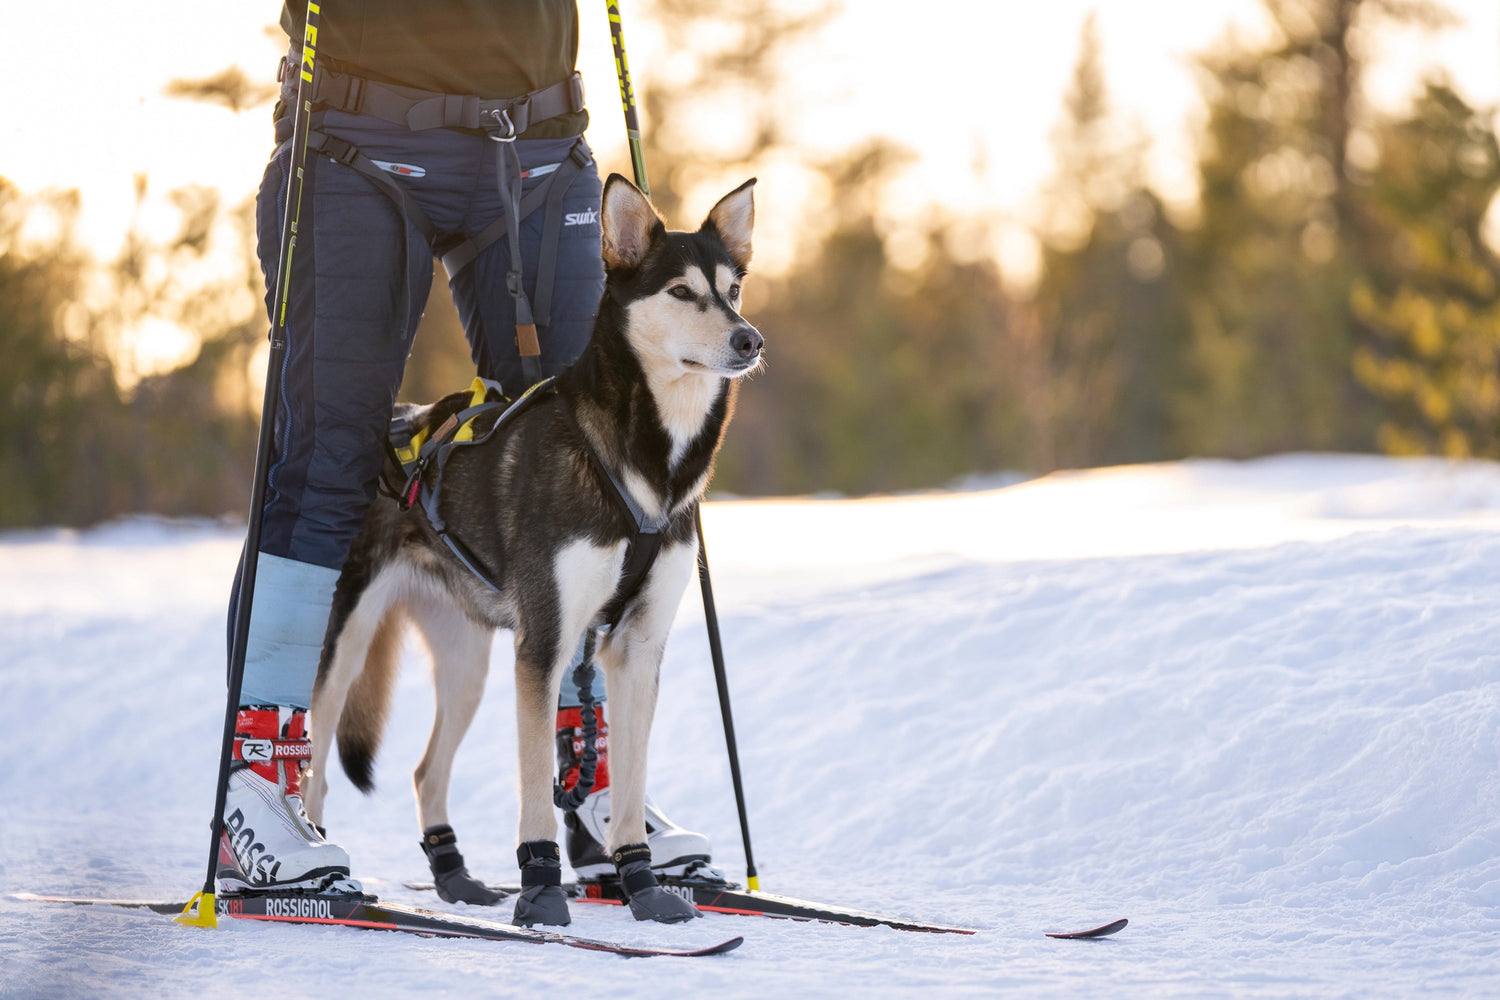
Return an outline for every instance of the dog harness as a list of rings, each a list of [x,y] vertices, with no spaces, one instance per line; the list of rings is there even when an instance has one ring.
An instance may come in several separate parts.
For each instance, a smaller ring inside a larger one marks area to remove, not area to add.
[[[413,428],[403,416],[391,419],[386,468],[381,484],[384,492],[396,499],[403,511],[419,503],[434,531],[459,561],[488,588],[499,594],[500,587],[478,556],[454,534],[440,513],[441,482],[445,465],[456,448],[484,443],[544,398],[558,393],[553,377],[538,382],[513,401],[503,396],[497,382],[476,377],[471,386],[470,404],[435,427]],[[571,408],[563,406],[584,444],[595,474],[610,487],[607,491],[630,529],[620,580],[601,613],[605,625],[615,626],[629,601],[638,593],[661,548],[662,534],[669,522],[670,496],[658,518],[647,514],[597,452]],[[486,428],[482,419],[498,413]]]
[[[308,133],[308,149],[358,171],[391,199],[403,218],[403,241],[409,224],[419,230],[439,255],[451,279],[486,249],[506,237],[511,257],[505,284],[516,305],[516,339],[526,385],[541,381],[540,346],[536,327],[549,325],[564,198],[576,175],[593,161],[581,137],[573,144],[566,160],[522,172],[513,141],[532,124],[584,109],[582,77],[575,72],[568,79],[512,99],[488,100],[466,95],[450,95],[390,84],[331,71],[320,63],[313,74],[310,104],[319,109],[370,115],[415,131],[442,128],[478,130],[500,145],[497,155],[497,181],[503,213],[476,236],[456,241],[443,239],[407,189],[395,181],[392,171],[400,173],[400,164],[381,165],[348,141],[315,129]],[[525,294],[521,267],[520,222],[545,205],[534,304]],[[549,179],[521,198],[521,180],[546,175]],[[403,304],[396,314],[402,323],[409,313],[410,291],[403,282]],[[289,72],[292,62],[283,58],[281,74]]]

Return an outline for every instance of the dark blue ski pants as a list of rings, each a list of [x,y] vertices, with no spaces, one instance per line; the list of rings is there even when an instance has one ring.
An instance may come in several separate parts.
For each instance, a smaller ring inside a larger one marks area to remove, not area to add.
[[[334,160],[309,153],[296,249],[292,259],[285,362],[280,373],[280,404],[273,416],[274,436],[241,703],[308,706],[336,578],[376,490],[390,418],[417,325],[429,294],[434,257],[447,243],[475,236],[504,212],[496,180],[499,145],[484,135],[445,129],[415,131],[368,116],[329,111],[314,114],[311,127],[358,147],[370,160],[401,166],[389,175],[408,190],[436,232],[433,243],[403,216],[395,201],[366,176]],[[591,161],[570,181],[565,195],[549,317],[537,316],[543,375],[554,374],[577,357],[588,342],[604,282],[598,220],[602,184]],[[448,281],[478,372],[516,394],[524,389],[515,334],[515,305],[505,280],[511,265],[508,239],[500,239]],[[258,252],[270,310],[292,151],[284,137],[267,167],[257,199]],[[545,212],[539,209],[521,223],[520,240],[525,291],[534,303]],[[515,141],[523,172],[563,161],[581,138]],[[550,179],[545,173],[523,180],[522,195]]]

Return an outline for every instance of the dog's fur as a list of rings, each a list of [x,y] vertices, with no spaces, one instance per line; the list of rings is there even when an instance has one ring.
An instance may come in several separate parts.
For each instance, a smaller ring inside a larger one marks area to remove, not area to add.
[[[405,512],[384,496],[374,503],[340,576],[309,716],[314,752],[304,788],[308,815],[320,825],[328,786],[326,763],[335,726],[344,768],[360,789],[371,788],[371,763],[384,730],[404,621],[415,623],[432,653],[437,699],[435,725],[415,778],[421,826],[448,824],[447,795],[453,755],[474,716],[483,688],[494,629],[514,629],[520,796],[519,842],[558,839],[552,795],[555,714],[560,681],[587,628],[595,626],[617,587],[631,530],[588,456],[582,434],[647,514],[670,513],[658,559],[597,650],[610,697],[611,849],[647,840],[644,817],[646,753],[666,635],[698,555],[693,509],[704,490],[733,405],[738,378],[759,366],[762,339],[739,314],[738,289],[751,257],[753,179],[722,198],[696,233],[668,232],[643,194],[623,178],[613,174],[604,189],[600,223],[607,282],[590,345],[556,380],[556,389],[485,443],[454,450],[444,473],[439,509],[449,528],[483,562],[500,591],[492,591],[452,556],[417,505]],[[408,414],[418,426],[435,426],[466,401],[456,395]]]

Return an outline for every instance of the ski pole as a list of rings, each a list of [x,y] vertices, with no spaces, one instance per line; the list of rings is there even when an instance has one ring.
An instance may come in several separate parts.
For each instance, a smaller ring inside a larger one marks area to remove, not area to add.
[[[286,329],[292,264],[303,197],[313,75],[320,8],[315,0],[307,1],[292,137],[292,164],[296,173],[288,181],[283,214],[270,336],[270,349],[259,430],[246,539],[238,587],[229,664],[225,711],[206,877],[203,889],[193,897],[175,921],[193,926],[216,927],[216,873],[228,779],[242,685],[274,429],[274,416],[280,401],[280,374],[286,351]]]
[[[740,769],[725,666],[708,561],[700,507],[696,506],[694,512],[698,542],[698,570],[711,656],[714,669],[745,856],[747,885],[750,890],[759,890],[759,883],[752,852],[745,795]],[[624,45],[621,17],[618,0],[605,0],[635,182],[638,188],[649,197],[650,192],[642,149],[640,128]]]

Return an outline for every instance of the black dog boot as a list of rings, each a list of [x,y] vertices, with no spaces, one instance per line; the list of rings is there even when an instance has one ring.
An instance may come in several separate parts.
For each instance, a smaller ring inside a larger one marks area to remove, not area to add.
[[[456,845],[456,834],[449,825],[438,825],[425,829],[421,846],[428,859],[439,897],[447,903],[461,902],[474,905],[493,906],[504,898],[504,893],[490,888],[469,874],[462,855]]]
[[[520,926],[547,925],[565,926],[571,922],[565,894],[561,887],[560,845],[553,841],[532,841],[521,844],[516,851],[521,871],[522,890],[516,902],[512,923]]]
[[[646,843],[625,845],[613,852],[613,860],[632,912],[636,920],[652,920],[664,923],[682,922],[703,915],[691,902],[661,887],[651,869],[651,849]]]

